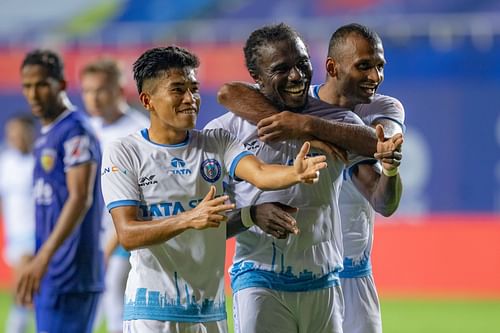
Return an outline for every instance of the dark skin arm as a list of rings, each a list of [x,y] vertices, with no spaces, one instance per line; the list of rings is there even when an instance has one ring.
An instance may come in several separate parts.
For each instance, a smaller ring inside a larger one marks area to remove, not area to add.
[[[27,264],[23,269],[20,274],[16,289],[17,293],[17,302],[28,306],[32,304],[33,296],[39,289],[40,283],[47,270],[49,264],[52,257],[63,243],[79,225],[93,202],[93,189],[96,172],[97,167],[95,163],[86,163],[69,168],[66,174],[66,179],[68,190],[68,199],[66,200],[52,232],[35,256]]]
[[[280,203],[264,203],[254,206],[252,206],[250,211],[252,219],[259,228],[268,234],[280,239],[285,239],[291,233],[296,235],[299,231],[296,220],[291,214],[297,212],[298,209],[284,205]],[[241,232],[242,232],[248,229],[242,224],[241,220],[240,209],[230,214],[227,225],[227,238],[232,237]]]
[[[259,139],[265,142],[278,141],[289,139],[303,139],[308,140],[313,138],[333,144],[350,151],[366,156],[372,156],[376,151],[376,139],[375,132],[368,126],[329,121],[313,116],[286,111],[281,112],[252,85],[242,82],[232,82],[222,86],[218,93],[218,102],[235,114],[257,125]]]
[[[393,176],[389,177],[383,173],[379,174],[372,165],[362,164],[356,167],[353,171],[352,180],[359,192],[369,201],[371,205],[377,212],[386,217],[390,216],[394,213],[399,205],[402,193],[402,182],[399,173]],[[376,130],[379,144],[385,141],[384,134],[384,126],[387,126],[392,135],[390,140],[394,139],[393,142],[395,150],[392,155],[381,153],[375,154],[381,162],[384,169],[390,171],[397,169],[400,165],[402,156],[401,149],[403,143],[403,139],[400,126],[389,120],[381,120],[377,125]]]

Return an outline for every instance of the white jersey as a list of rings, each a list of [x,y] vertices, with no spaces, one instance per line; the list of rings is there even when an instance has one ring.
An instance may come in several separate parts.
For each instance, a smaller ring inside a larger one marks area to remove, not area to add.
[[[16,150],[9,148],[0,153],[0,194],[2,206],[6,245],[5,258],[10,265],[16,265],[22,255],[30,255],[34,253],[35,247],[35,220],[33,190],[33,180],[34,158],[31,153],[23,154]]]
[[[350,176],[352,173],[350,169],[346,169],[345,175],[339,199],[342,223],[344,254],[344,269],[340,275],[343,278],[352,278],[366,276],[371,274],[371,264],[370,260],[373,243],[373,233],[375,214],[374,210],[369,203],[357,189],[353,183]],[[354,112],[361,117],[365,124],[371,126],[377,119],[388,119],[393,121],[400,125],[404,132],[404,109],[401,103],[395,98],[383,95],[376,94],[373,101],[369,104],[362,104],[355,107]],[[374,168],[381,172],[381,164],[373,160]]]
[[[110,124],[106,124],[103,118],[99,117],[91,117],[90,120],[92,126],[96,133],[96,135],[100,142],[102,148],[103,148],[110,143],[115,140],[126,136],[144,128],[149,127],[149,121],[148,117],[139,111],[129,107],[119,119]]]
[[[162,219],[194,208],[209,191],[212,185],[216,186],[218,193],[223,193],[222,178],[227,175],[233,176],[236,165],[242,157],[251,154],[227,131],[221,130],[189,131],[186,141],[175,145],[161,145],[150,142],[148,133],[145,129],[109,145],[104,154],[102,170],[102,183],[104,199],[109,210],[117,207],[135,205],[139,207],[139,219],[147,223],[151,220]],[[144,319],[149,320],[191,322],[202,322],[222,320],[226,318],[223,275],[224,271],[226,227],[222,223],[219,228],[209,228],[205,230],[188,230],[163,243],[131,251],[131,270],[129,274],[125,296],[124,320]]]
[[[238,207],[269,202],[278,202],[299,208],[296,218],[301,232],[297,235],[291,235],[286,239],[276,239],[255,226],[237,235],[235,256],[230,272],[233,291],[254,287],[262,287],[285,291],[305,291],[325,288],[339,284],[338,273],[342,268],[342,245],[340,219],[337,201],[341,179],[340,175],[344,167],[342,162],[328,159],[328,168],[320,172],[319,182],[313,185],[299,184],[284,190],[263,192],[246,182],[233,182],[227,185],[227,193],[232,195]],[[208,123],[207,128],[224,128],[238,137],[250,151],[254,152],[258,157],[267,163],[292,164],[303,143],[296,140],[266,144],[258,139],[257,127],[230,112]],[[328,119],[362,124],[361,120],[348,110],[335,108],[311,97],[307,109],[303,113],[314,115]],[[319,152],[312,150],[313,155]]]
[[[141,112],[128,107],[122,116],[114,122],[110,124],[106,124],[103,118],[99,117],[91,117],[90,122],[99,140],[102,150],[114,140],[124,137],[137,131],[149,127],[149,119],[143,114]],[[104,235],[101,239],[102,246],[104,249],[106,243],[115,233],[111,215],[107,210],[103,210],[102,224]],[[122,248],[118,253],[124,252]]]

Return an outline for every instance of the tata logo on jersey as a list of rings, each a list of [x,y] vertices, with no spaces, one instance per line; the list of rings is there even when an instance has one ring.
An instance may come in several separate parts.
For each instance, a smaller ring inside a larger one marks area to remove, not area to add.
[[[165,202],[147,205],[141,205],[140,208],[143,217],[164,217],[173,216],[186,211],[186,209],[183,204],[179,201],[172,202]],[[191,200],[188,204],[189,208],[190,209],[194,208],[202,199]]]
[[[147,205],[140,205],[139,207],[141,211],[142,217],[146,218],[149,217],[164,217],[173,216],[191,209],[195,208],[204,198],[199,198],[197,199],[192,199],[187,202],[187,204],[179,201],[169,202],[164,202]],[[215,196],[217,198],[223,195],[221,194]]]
[[[173,158],[170,163],[171,165],[174,169],[167,170],[169,174],[178,175],[188,175],[192,174],[192,172],[189,168],[185,168],[186,164],[187,163],[183,160],[179,158]]]

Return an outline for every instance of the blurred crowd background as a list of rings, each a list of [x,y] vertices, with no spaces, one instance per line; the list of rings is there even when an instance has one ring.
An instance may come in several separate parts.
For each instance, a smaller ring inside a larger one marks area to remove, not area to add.
[[[365,24],[379,33],[383,40],[387,62],[385,78],[379,92],[400,98],[406,110],[406,130],[402,171],[404,182],[404,195],[397,215],[401,221],[417,224],[421,222],[431,226],[421,235],[410,230],[407,236],[416,243],[429,241],[438,246],[450,241],[458,247],[450,249],[450,256],[476,264],[488,261],[489,290],[499,294],[500,261],[500,187],[500,0],[293,0],[184,0],[180,1],[142,0],[18,0],[1,2],[0,18],[0,125],[14,113],[29,112],[20,88],[19,69],[23,54],[36,47],[51,48],[61,53],[65,61],[70,100],[82,109],[78,79],[79,70],[86,62],[103,55],[113,56],[120,60],[128,77],[127,94],[130,104],[138,105],[137,95],[131,75],[131,64],[146,48],[159,45],[176,44],[189,48],[199,55],[201,62],[199,77],[201,83],[202,105],[198,128],[226,111],[216,102],[216,92],[223,82],[235,80],[251,80],[245,68],[242,48],[245,40],[252,31],[265,24],[285,22],[294,27],[304,38],[308,45],[314,68],[313,83],[321,83],[325,77],[324,66],[329,38],[334,30],[344,24],[354,22]],[[456,252],[462,241],[468,242],[470,258]],[[431,261],[424,250],[424,258],[414,257],[423,263]],[[472,235],[470,230],[482,230],[487,221],[488,227],[481,233]],[[380,239],[395,240],[387,233],[381,233]],[[471,248],[471,237],[483,248]],[[439,231],[435,238],[429,237],[428,230]],[[455,224],[439,233],[445,223]],[[443,264],[442,258],[437,258],[436,267]],[[381,289],[385,286],[384,278],[379,278]],[[428,256],[436,255],[430,247]]]
[[[20,91],[19,68],[23,53],[35,47],[53,48],[61,52],[65,60],[71,100],[80,107],[78,76],[79,69],[87,60],[106,54],[120,58],[129,77],[128,93],[131,104],[138,101],[131,77],[131,64],[144,49],[153,45],[178,44],[192,49],[199,54],[202,62],[199,75],[202,84],[203,106],[198,125],[202,126],[210,119],[224,112],[215,99],[215,93],[222,83],[229,80],[251,80],[244,67],[242,47],[250,32],[265,24],[284,21],[297,29],[308,43],[315,71],[313,82],[320,83],[324,76],[324,63],[329,37],[336,28],[345,23],[360,22],[376,30],[383,38],[387,61],[385,82],[379,91],[400,98],[407,111],[407,128],[403,169],[406,190],[399,214],[413,214],[463,212],[499,213],[500,209],[500,103],[498,97],[500,93],[500,2],[493,0],[443,0],[439,1],[383,0],[275,0],[191,0],[175,1],[153,0],[146,1],[134,0],[46,0],[42,2],[29,0],[3,2],[0,17],[0,122],[13,113],[27,110]]]

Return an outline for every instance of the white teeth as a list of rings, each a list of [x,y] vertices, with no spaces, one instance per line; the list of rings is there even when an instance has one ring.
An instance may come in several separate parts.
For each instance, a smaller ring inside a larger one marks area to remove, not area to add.
[[[302,93],[304,89],[304,86],[299,86],[301,87],[296,87],[285,89],[285,92],[295,94]]]

